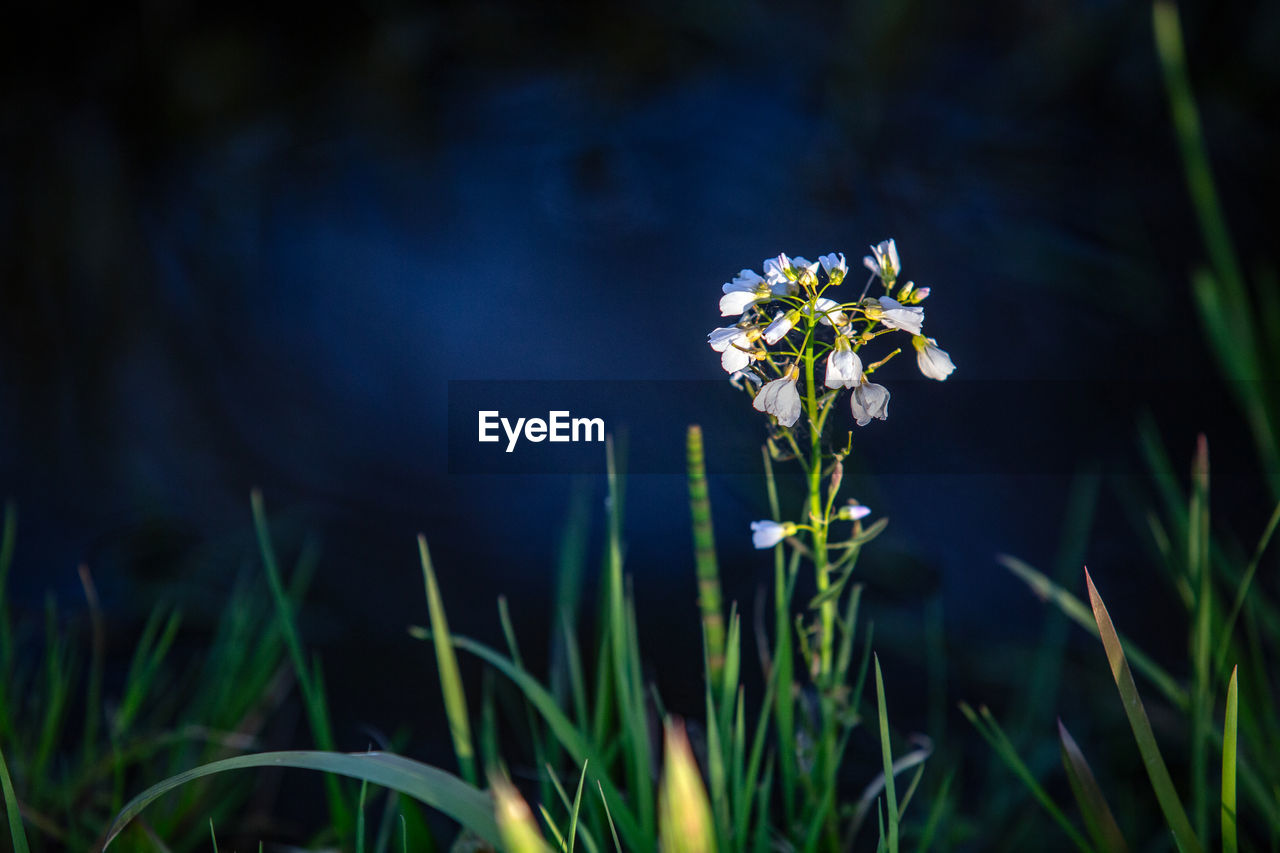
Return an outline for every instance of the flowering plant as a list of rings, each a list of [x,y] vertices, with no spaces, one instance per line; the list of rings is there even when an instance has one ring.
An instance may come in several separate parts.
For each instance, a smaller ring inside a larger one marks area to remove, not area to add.
[[[798,621],[800,648],[818,696],[810,731],[799,735],[786,730],[790,709],[779,707],[780,741],[811,745],[808,762],[819,777],[833,782],[843,741],[840,732],[857,716],[848,696],[848,636],[837,651],[837,618],[843,593],[861,546],[885,528],[885,518],[864,529],[861,522],[871,511],[853,499],[837,507],[844,460],[852,446],[852,432],[838,448],[823,442],[833,409],[846,388],[852,417],[860,428],[888,416],[890,390],[870,378],[881,366],[902,352],[901,346],[864,365],[864,348],[885,336],[909,334],[924,376],[944,381],[955,369],[949,354],[923,333],[924,309],[931,288],[900,282],[901,262],[893,239],[876,244],[862,261],[870,274],[858,297],[841,290],[850,272],[844,253],[823,254],[817,262],[781,254],[763,261],[763,275],[746,268],[722,287],[721,316],[739,318],[734,325],[715,329],[707,337],[733,383],[752,397],[753,408],[771,417],[767,459],[794,459],[804,469],[807,495],[798,518],[758,520],[751,524],[753,545],[759,549],[776,549],[779,660],[790,656],[790,619],[786,605],[801,557],[812,562],[817,593],[809,607],[817,615],[810,626]],[[841,522],[853,522],[849,536],[833,542],[832,527]],[[783,545],[791,545],[789,568],[783,572]],[[856,591],[846,608],[856,613]],[[877,281],[884,293],[869,294]],[[822,819],[835,821],[834,810]]]

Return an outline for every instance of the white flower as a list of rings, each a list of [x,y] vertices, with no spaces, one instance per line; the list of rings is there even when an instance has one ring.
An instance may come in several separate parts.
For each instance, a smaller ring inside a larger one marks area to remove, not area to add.
[[[733,373],[730,377],[730,382],[732,386],[740,390],[744,389],[746,384],[750,384],[754,388],[759,388],[763,380],[753,371],[744,369]]]
[[[841,284],[847,273],[847,263],[843,253],[833,253],[820,257],[820,262],[829,279],[830,285],[835,286]]]
[[[870,247],[874,256],[865,256],[863,260],[864,265],[873,273],[881,278],[886,287],[891,286],[896,279],[901,268],[895,242],[892,238]]]
[[[869,515],[871,511],[869,507],[861,505],[850,504],[840,508],[837,514],[837,519],[849,521],[862,519]]]
[[[848,316],[839,310],[840,304],[834,300],[819,296],[812,304],[806,304],[803,310],[805,316],[812,317],[815,312],[822,324],[839,328],[847,326],[849,322]]]
[[[793,309],[785,313],[779,312],[763,333],[763,337],[766,343],[771,346],[776,344],[780,340],[791,330],[800,316],[799,311]]]
[[[715,351],[722,353],[722,367],[730,374],[743,369],[754,359],[749,350],[754,340],[760,337],[760,331],[753,326],[743,328],[742,326],[717,328],[708,334],[708,342]]]
[[[753,409],[776,416],[780,424],[787,427],[793,426],[799,418],[801,410],[801,400],[796,386],[799,374],[798,370],[793,366],[784,377],[765,383],[757,394],[753,402]]]
[[[887,409],[890,397],[889,391],[883,386],[869,381],[865,381],[855,387],[851,399],[851,410],[859,426],[865,426],[874,418],[885,420],[887,416]]]
[[[766,279],[775,286],[780,285],[789,287],[791,283],[806,280],[816,283],[816,273],[819,265],[799,256],[790,259],[785,253],[781,253],[775,258],[766,259],[763,263]]]
[[[742,370],[749,366],[752,360],[752,354],[741,349],[735,346],[730,346],[723,351],[721,357],[722,368],[728,373],[732,374]]]
[[[770,301],[774,296],[785,295],[790,292],[790,284],[784,281],[780,285],[763,278],[750,269],[742,269],[733,281],[723,285],[722,289],[724,294],[719,301],[722,316],[737,316],[743,313],[750,305]]]
[[[917,352],[917,360],[920,370],[926,377],[941,381],[945,380],[954,371],[955,367],[948,353],[937,346],[935,339],[918,335],[914,335],[913,344]]]
[[[888,328],[898,329],[907,331],[914,335],[919,335],[924,318],[923,308],[912,306],[908,307],[887,296],[878,297],[879,311],[874,306],[867,310],[867,318],[875,319]]]
[[[825,385],[829,388],[855,387],[863,382],[863,367],[859,357],[852,349],[849,341],[844,335],[838,335],[836,339],[834,348],[828,357],[826,367]]]
[[[780,523],[769,520],[751,522],[753,546],[757,549],[765,549],[773,547],[786,538],[793,535],[797,532],[797,526],[792,522]]]

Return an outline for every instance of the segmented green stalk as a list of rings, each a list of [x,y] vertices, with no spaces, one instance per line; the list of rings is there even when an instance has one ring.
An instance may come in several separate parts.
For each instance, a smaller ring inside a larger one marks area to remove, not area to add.
[[[695,562],[699,594],[698,601],[701,614],[709,677],[710,682],[719,687],[724,669],[725,629],[722,608],[722,599],[706,473],[703,439],[700,425],[689,425],[687,436],[687,457],[689,502],[692,520]]]

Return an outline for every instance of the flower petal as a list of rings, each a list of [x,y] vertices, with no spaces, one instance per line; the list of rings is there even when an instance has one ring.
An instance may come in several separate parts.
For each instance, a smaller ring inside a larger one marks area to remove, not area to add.
[[[907,331],[914,335],[919,335],[924,318],[923,309],[915,306],[908,307],[887,296],[880,296],[878,300],[883,310],[883,315],[878,320],[887,327]]]
[[[792,329],[798,316],[797,312],[793,310],[785,313],[779,312],[763,333],[763,337],[766,343],[771,346],[776,344],[780,340]]]
[[[731,327],[723,327],[715,329],[708,334],[708,341],[713,350],[720,352],[724,352],[735,340],[743,335],[743,330],[735,325]]]
[[[730,346],[723,351],[721,359],[722,366],[725,371],[732,374],[742,370],[750,364],[752,359],[749,353],[735,346]]]
[[[782,426],[792,427],[799,418],[801,410],[801,402],[794,377],[785,377],[766,383],[760,390],[753,402],[753,408],[759,411],[774,415]]]
[[[920,370],[926,377],[941,381],[945,381],[950,374],[955,370],[955,366],[947,352],[937,346],[934,339],[917,335],[912,339],[917,351],[917,362]]]
[[[863,382],[863,368],[859,356],[850,349],[844,349],[836,347],[827,358],[825,384],[828,388],[855,387]]]
[[[851,398],[851,410],[859,426],[865,426],[874,418],[883,420],[887,419],[887,409],[890,397],[889,391],[883,386],[867,381],[854,388]]]
[[[753,291],[730,291],[721,297],[719,305],[723,317],[740,316],[750,305],[760,301],[767,301],[769,297],[762,298]]]
[[[788,535],[785,526],[773,521],[753,521],[751,525],[753,546],[757,549],[765,549],[773,547],[783,540]]]

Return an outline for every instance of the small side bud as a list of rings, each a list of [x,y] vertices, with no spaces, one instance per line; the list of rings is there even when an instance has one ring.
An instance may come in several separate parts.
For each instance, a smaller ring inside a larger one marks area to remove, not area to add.
[[[837,515],[838,520],[847,521],[855,521],[864,518],[870,514],[871,510],[869,507],[857,504],[856,502],[852,502],[840,508]]]
[[[498,775],[492,779],[491,787],[495,810],[495,816],[504,849],[513,853],[552,853],[551,849],[544,841],[529,807],[516,788],[504,776]]]
[[[708,796],[682,724],[670,719],[665,724],[663,777],[659,794],[659,808],[658,821],[660,848],[665,853],[716,853],[715,831]]]

